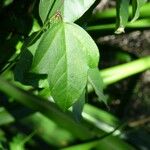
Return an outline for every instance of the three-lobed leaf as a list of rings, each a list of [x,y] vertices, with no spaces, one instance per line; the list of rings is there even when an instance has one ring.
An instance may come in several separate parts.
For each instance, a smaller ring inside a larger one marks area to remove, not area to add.
[[[58,11],[60,12],[62,17],[64,21],[73,22],[82,16],[90,7],[95,1],[96,0],[40,0],[39,9],[39,11],[40,17],[43,23],[49,18],[53,17],[57,12]]]
[[[98,64],[99,58],[99,54],[97,46],[91,38],[82,28],[77,25],[70,23],[60,22],[45,32],[38,46],[33,60],[32,69],[33,72],[39,74],[47,74],[51,93],[55,101],[61,108],[66,109],[70,107],[74,103],[77,101],[83,92],[87,83],[87,76],[89,68],[96,68]]]

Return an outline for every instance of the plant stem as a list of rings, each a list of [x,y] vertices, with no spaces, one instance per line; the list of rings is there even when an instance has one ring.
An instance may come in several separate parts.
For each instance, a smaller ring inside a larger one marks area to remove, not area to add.
[[[112,84],[121,80],[128,77],[133,75],[144,71],[148,69],[150,69],[150,56],[146,56],[146,57],[141,58],[137,60],[124,64],[119,65],[114,67],[112,67],[105,69],[100,72],[101,76],[103,79],[104,85],[106,86]]]
[[[126,28],[129,29],[137,29],[150,28],[150,19],[141,19],[139,20],[138,20],[134,22],[131,23],[131,22],[127,24]],[[103,24],[101,25],[96,25],[87,27],[87,29],[86,30],[90,32],[98,32],[96,31],[100,32],[100,31],[104,32],[105,29],[106,31],[109,30],[114,30],[116,26],[115,24]]]
[[[92,21],[97,20],[103,19],[107,19],[114,18],[115,20],[116,14],[116,9],[115,8],[111,8],[106,10],[105,10],[101,12],[102,11],[97,11],[92,17]],[[150,3],[147,3],[141,7],[140,12],[140,18],[143,18],[150,17],[150,13],[148,13],[150,9]],[[129,9],[129,13],[131,17],[132,15],[132,8],[130,5]]]
[[[82,124],[79,124],[72,119],[72,117],[67,114],[63,112],[57,107],[54,104],[43,99],[34,95],[31,95],[30,93],[23,90],[13,85],[6,81],[1,77],[0,78],[0,85],[3,85],[1,86],[0,87],[0,91],[1,91],[10,96],[20,103],[31,109],[35,111],[39,111],[40,112],[55,122],[62,127],[67,129],[77,137],[81,139],[89,139],[91,136],[91,139],[94,135],[94,134],[90,132],[88,128],[83,126]],[[81,131],[83,132],[79,132],[79,128]],[[11,118],[10,119],[11,121]]]

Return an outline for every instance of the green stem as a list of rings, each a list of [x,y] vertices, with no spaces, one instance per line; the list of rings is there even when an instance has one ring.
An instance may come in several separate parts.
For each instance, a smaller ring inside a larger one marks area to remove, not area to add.
[[[74,121],[71,116],[63,112],[57,107],[52,103],[45,100],[39,97],[32,95],[25,91],[13,85],[6,81],[1,77],[0,78],[0,85],[3,85],[1,86],[0,87],[0,91],[1,91],[10,96],[20,103],[31,109],[35,111],[39,111],[40,112],[55,122],[62,127],[67,129],[76,136],[81,139],[88,139],[91,137],[93,137],[93,133],[91,133],[87,127]],[[79,128],[81,131],[83,132],[79,132]],[[11,120],[11,116],[9,119]]]
[[[137,29],[150,28],[150,19],[141,19],[139,20],[138,20],[134,22],[131,23],[131,22],[127,24],[126,28],[129,29]],[[109,30],[115,30],[116,25],[114,24],[104,24],[102,25],[96,25],[87,27],[87,29],[86,30],[90,32],[98,32],[96,31],[100,32],[104,32],[105,29],[106,31]]]
[[[92,21],[97,20],[103,19],[107,19],[114,18],[115,20],[116,16],[116,9],[114,8],[110,8],[112,9],[108,9],[101,12],[102,11],[97,11],[92,17]],[[147,3],[141,7],[140,12],[140,17],[143,18],[150,17],[150,13],[148,13],[150,9],[150,3]],[[130,5],[129,9],[129,13],[131,17],[132,15],[132,9]]]
[[[76,145],[60,149],[63,150],[88,150],[95,149],[100,147],[102,150],[104,149],[109,150],[111,148],[113,150],[135,150],[135,148],[130,145],[126,143],[122,140],[121,140],[117,137],[111,136],[113,135],[109,135],[103,138],[98,139],[90,142],[86,142],[81,144],[76,144]]]
[[[121,80],[128,77],[133,75],[144,71],[148,69],[150,69],[150,56],[146,56],[146,57],[141,58],[137,60],[124,64],[119,65],[114,67],[112,67],[102,70],[100,74],[103,79],[104,85],[107,85],[105,86],[112,84]]]
[[[134,22],[130,23],[127,24],[127,28],[132,29],[133,28],[137,29],[135,28],[150,28],[150,19],[141,19]]]

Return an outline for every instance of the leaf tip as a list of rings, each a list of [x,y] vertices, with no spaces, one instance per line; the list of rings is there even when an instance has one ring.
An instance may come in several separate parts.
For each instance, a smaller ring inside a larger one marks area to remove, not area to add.
[[[125,33],[124,27],[119,27],[115,32],[115,34],[118,34]]]

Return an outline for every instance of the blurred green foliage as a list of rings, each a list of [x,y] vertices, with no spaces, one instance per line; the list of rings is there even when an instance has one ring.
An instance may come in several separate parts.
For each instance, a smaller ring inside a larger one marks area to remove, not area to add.
[[[72,112],[80,113],[76,115],[72,114],[71,109],[64,112],[57,107],[50,96],[50,92],[48,88],[28,86],[15,81],[13,73],[15,66],[19,59],[21,48],[26,38],[27,38],[33,33],[41,29],[42,25],[38,10],[39,4],[39,0],[24,0],[20,1],[14,0],[1,0],[0,3],[0,150],[7,150],[43,149],[47,150],[52,149],[75,150],[104,150],[131,150],[135,149],[148,150],[150,149],[149,138],[150,140],[149,120],[150,122],[149,113],[143,117],[136,115],[133,112],[132,107],[128,106],[132,104],[139,105],[135,102],[130,101],[133,94],[139,95],[138,87],[143,83],[138,83],[140,73],[150,68],[150,58],[149,56],[138,58],[131,53],[110,46],[111,51],[110,54],[107,49],[110,45],[100,45],[100,55],[101,53],[100,66],[101,70],[99,74],[99,78],[103,78],[104,90],[107,100],[107,105],[103,104],[98,99],[103,96],[98,93],[101,89],[98,87],[92,87],[90,83],[87,86],[85,98],[85,105]],[[92,11],[99,2],[98,0],[92,5],[94,1],[84,6],[82,13],[78,17],[85,13],[81,18],[75,22],[78,23],[90,34],[95,41],[100,37],[107,35],[113,35],[116,29],[116,25],[115,21],[116,17],[115,8],[109,7],[105,10],[100,10],[92,14]],[[146,30],[150,28],[150,14],[149,16],[150,3],[149,3],[137,5],[138,0],[134,0],[129,6],[129,16],[124,16],[122,12],[117,12],[125,17],[126,23],[122,25],[128,33],[139,30],[140,31]],[[127,115],[128,108],[132,108],[129,110],[134,114],[132,117]],[[72,5],[71,10],[72,12],[76,11],[76,6]],[[92,89],[95,88],[99,96],[98,98]],[[122,5],[120,11],[127,10]],[[135,20],[139,16],[138,20],[134,22],[126,22],[132,20]],[[98,74],[94,74],[94,78],[98,78]],[[47,87],[47,83],[43,83],[43,87]],[[148,107],[149,107],[145,100],[143,103]],[[63,7],[66,4],[62,0]],[[116,7],[120,8],[119,2]],[[133,5],[134,3],[134,10],[132,14]],[[79,103],[80,107],[83,103]],[[121,21],[119,24],[122,27]],[[69,7],[68,3],[66,8]],[[141,8],[138,6],[143,5]]]

